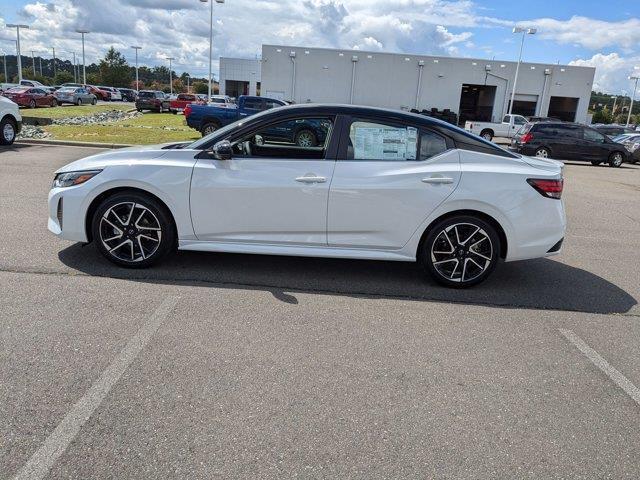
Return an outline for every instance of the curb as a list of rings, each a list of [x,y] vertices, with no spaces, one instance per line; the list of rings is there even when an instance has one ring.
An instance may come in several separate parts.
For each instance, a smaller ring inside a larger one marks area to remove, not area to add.
[[[38,145],[63,146],[67,146],[86,147],[95,148],[114,149],[125,148],[135,146],[128,144],[106,143],[91,142],[58,140],[36,139],[17,139],[15,143],[19,144]]]

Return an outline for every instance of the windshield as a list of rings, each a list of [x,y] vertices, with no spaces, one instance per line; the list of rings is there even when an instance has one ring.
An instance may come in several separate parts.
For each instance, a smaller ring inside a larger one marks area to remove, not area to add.
[[[76,89],[76,87],[64,87],[59,89],[60,92],[74,92]]]
[[[148,92],[142,91],[141,93],[140,91],[138,96],[141,98],[145,98],[154,97],[154,92]]]
[[[612,138],[613,141],[617,142],[621,142],[626,140],[631,136],[628,134],[621,134]]]

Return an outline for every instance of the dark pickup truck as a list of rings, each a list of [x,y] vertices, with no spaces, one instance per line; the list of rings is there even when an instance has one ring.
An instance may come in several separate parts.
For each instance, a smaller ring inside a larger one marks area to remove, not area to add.
[[[208,104],[203,105],[195,104],[187,105],[184,110],[185,119],[188,126],[201,132],[204,137],[220,128],[236,121],[242,118],[250,116],[269,109],[286,105],[286,103],[280,100],[253,96],[239,96],[237,104],[237,108],[223,108]]]

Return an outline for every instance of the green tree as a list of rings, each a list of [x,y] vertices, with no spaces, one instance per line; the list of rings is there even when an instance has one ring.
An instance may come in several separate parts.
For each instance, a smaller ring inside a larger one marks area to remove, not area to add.
[[[197,82],[192,84],[193,91],[197,94],[208,94],[208,84],[201,82]]]
[[[613,118],[611,113],[609,109],[605,107],[593,113],[593,123],[598,123],[609,124],[611,123]]]
[[[128,65],[126,60],[123,55],[112,47],[110,47],[105,56],[99,63],[99,75],[102,83],[109,86],[126,87],[131,81],[131,70]]]
[[[59,85],[70,82],[73,82],[74,78],[73,74],[69,72],[65,71],[61,71],[59,70],[54,78],[54,83],[55,85]]]

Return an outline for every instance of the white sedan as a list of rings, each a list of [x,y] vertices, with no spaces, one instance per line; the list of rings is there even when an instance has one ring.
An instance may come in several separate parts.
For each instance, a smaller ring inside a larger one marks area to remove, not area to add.
[[[270,110],[227,126],[194,143],[135,148],[94,155],[72,163],[58,170],[49,197],[49,230],[66,241],[93,242],[106,258],[123,267],[148,267],[176,249],[185,250],[418,262],[439,283],[453,287],[468,287],[486,279],[500,260],[513,261],[554,255],[560,251],[567,224],[562,199],[563,175],[561,162],[515,155],[456,127],[421,115],[366,107],[321,105],[295,105]],[[309,140],[303,144],[295,141],[302,137]]]

